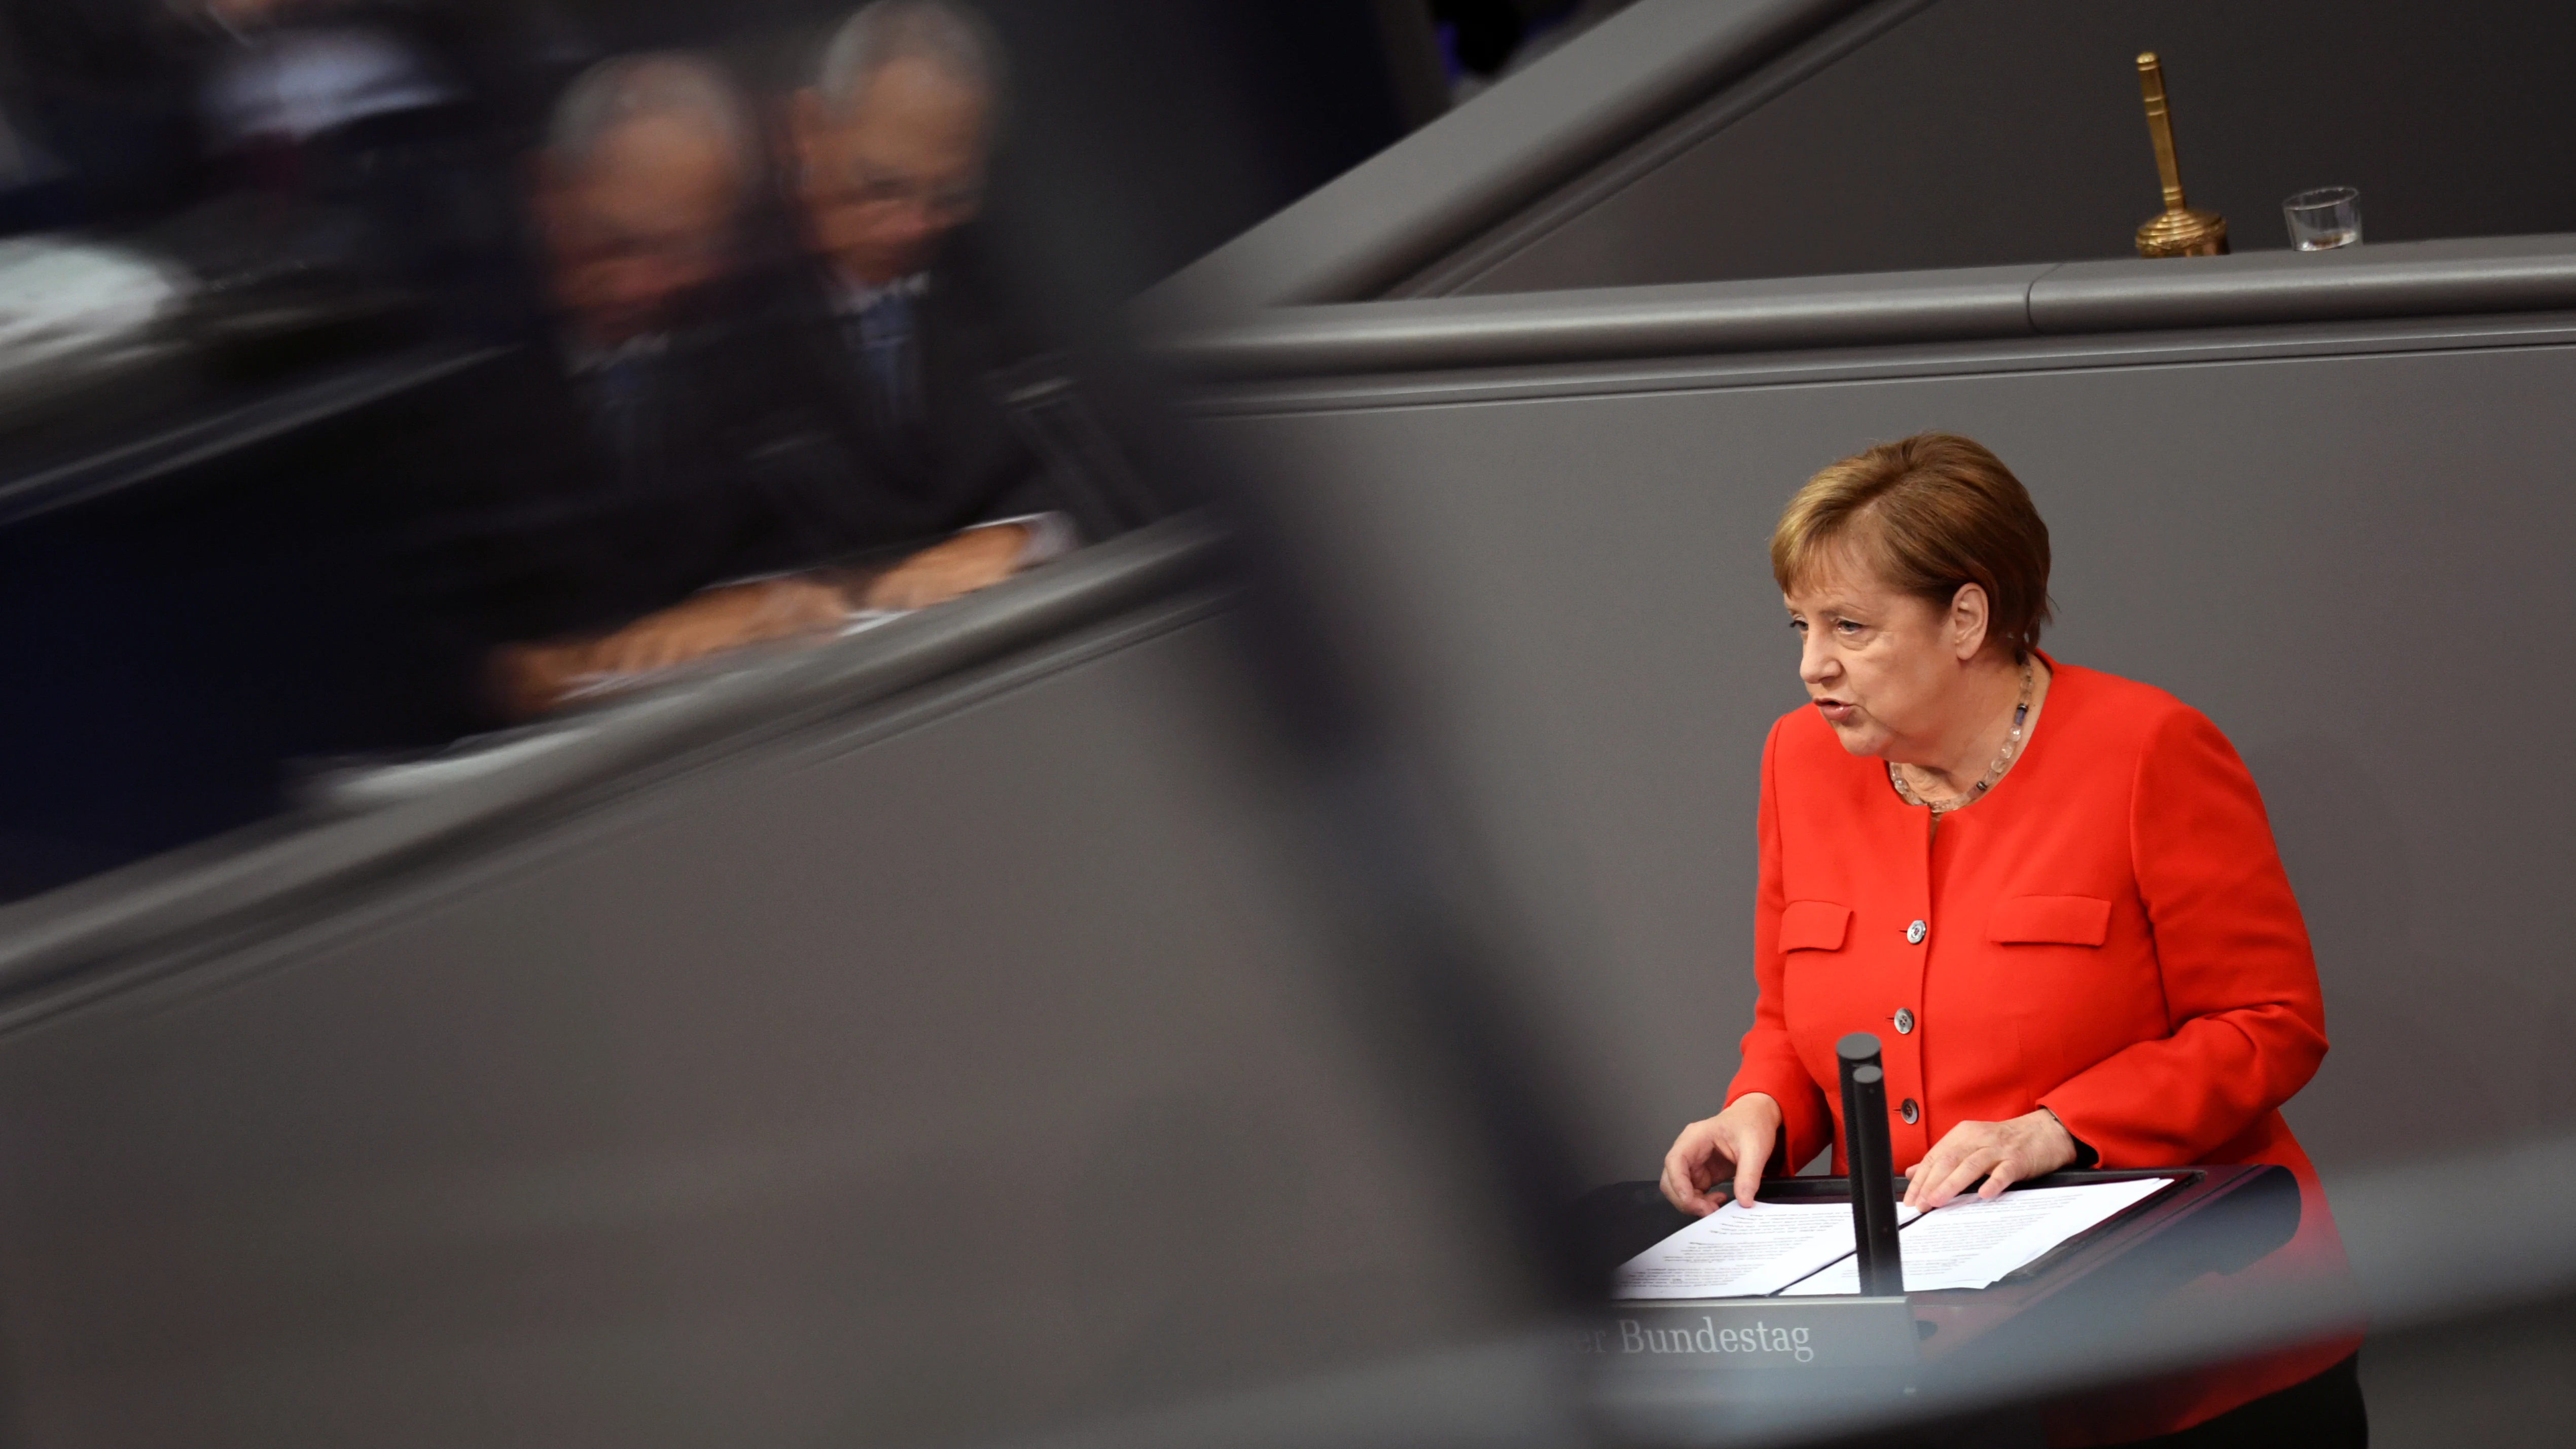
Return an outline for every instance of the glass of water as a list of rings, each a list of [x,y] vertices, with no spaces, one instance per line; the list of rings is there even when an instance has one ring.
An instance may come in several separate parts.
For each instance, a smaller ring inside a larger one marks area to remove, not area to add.
[[[2305,252],[2336,249],[2361,242],[2362,236],[2357,189],[2347,186],[2332,186],[2304,191],[2290,197],[2282,204],[2292,243],[2297,250]]]

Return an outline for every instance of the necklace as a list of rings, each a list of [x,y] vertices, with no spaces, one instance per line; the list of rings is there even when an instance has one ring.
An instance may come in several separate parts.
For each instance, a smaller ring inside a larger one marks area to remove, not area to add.
[[[2026,662],[2022,665],[2020,694],[2011,727],[1996,756],[1983,777],[1966,791],[1946,801],[1931,801],[1918,797],[1903,779],[1898,765],[1892,761],[1887,764],[1889,778],[1900,798],[1908,804],[1926,807],[1934,817],[1964,807],[1982,797],[2008,769],[2021,743],[2031,705],[2034,680],[2031,666]]]

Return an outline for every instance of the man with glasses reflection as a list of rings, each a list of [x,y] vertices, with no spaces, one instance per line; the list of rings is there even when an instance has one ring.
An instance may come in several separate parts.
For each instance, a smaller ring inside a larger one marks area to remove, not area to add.
[[[1032,461],[1016,441],[990,376],[1009,357],[990,294],[958,233],[977,215],[1003,94],[1003,58],[990,32],[972,12],[943,0],[877,0],[843,21],[823,51],[812,80],[787,101],[788,191],[814,262],[813,292],[801,332],[804,353],[869,487],[908,511],[921,534],[953,533],[870,583],[863,602],[878,608],[919,608],[984,586],[1070,546],[1070,524],[1046,506]]]

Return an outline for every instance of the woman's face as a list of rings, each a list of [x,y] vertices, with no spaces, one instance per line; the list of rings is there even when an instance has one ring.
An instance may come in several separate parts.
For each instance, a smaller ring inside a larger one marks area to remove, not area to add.
[[[1932,746],[1942,739],[1968,691],[1967,666],[1985,641],[1984,591],[1972,584],[1963,587],[1948,609],[1888,586],[1845,550],[1784,597],[1792,627],[1801,638],[1800,676],[1812,700],[1848,752],[1910,762],[1909,746]]]

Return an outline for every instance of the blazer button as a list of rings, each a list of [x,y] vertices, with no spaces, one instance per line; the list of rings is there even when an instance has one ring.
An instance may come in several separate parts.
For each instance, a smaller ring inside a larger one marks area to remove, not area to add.
[[[1922,944],[1928,933],[1928,924],[1925,920],[1917,919],[1909,924],[1906,930],[1906,939],[1909,944]]]
[[[1915,1019],[1909,1008],[1900,1008],[1892,1020],[1899,1034],[1911,1034],[1915,1025]]]
[[[1915,1100],[1907,1097],[1901,1102],[1899,1110],[1902,1121],[1908,1125],[1913,1125],[1919,1120],[1920,1110]]]

